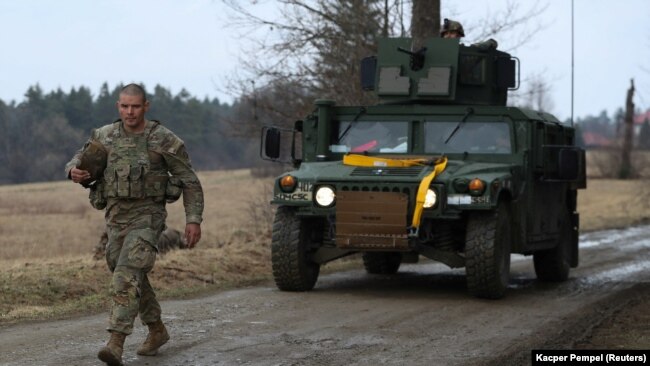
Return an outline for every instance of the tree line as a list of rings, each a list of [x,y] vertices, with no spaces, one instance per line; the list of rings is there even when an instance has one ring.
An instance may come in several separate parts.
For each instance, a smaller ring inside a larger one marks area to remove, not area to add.
[[[207,99],[198,99],[184,90],[175,95],[160,85],[148,90],[152,105],[147,117],[159,120],[184,140],[196,169],[217,169],[259,166],[264,164],[258,157],[260,127],[264,125],[292,126],[294,121],[301,118],[314,109],[313,101],[318,98],[334,99],[339,105],[363,105],[376,103],[374,94],[361,91],[358,80],[360,59],[376,53],[378,38],[412,36],[415,40],[438,36],[441,15],[440,0],[414,0],[410,2],[411,15],[402,0],[280,0],[282,17],[267,20],[248,11],[255,1],[222,0],[233,10],[231,26],[241,27],[243,34],[251,34],[254,29],[263,29],[272,35],[255,44],[255,48],[243,53],[238,72],[234,73],[227,88],[238,99],[230,105]],[[115,105],[121,84],[111,89],[105,83],[96,97],[85,87],[73,88],[68,93],[58,90],[45,94],[38,85],[29,88],[21,104],[0,102],[0,184],[62,179],[62,166],[83,143],[92,129],[111,122],[118,117]],[[523,7],[513,1],[501,14],[492,14],[477,25],[464,27],[467,34],[472,27],[477,41],[498,36],[505,49],[516,49],[522,42],[505,36],[515,34],[529,41],[543,26],[534,19],[547,8],[537,3]],[[533,75],[528,79],[529,90],[508,97],[518,104],[546,111],[552,109],[548,85],[540,75]],[[585,131],[597,131],[608,138],[617,124],[606,122],[602,115],[577,120],[576,127]],[[645,126],[645,135],[650,132],[649,126]]]
[[[596,115],[589,115],[576,118],[575,125],[577,131],[579,131],[580,137],[579,145],[586,148],[599,147],[617,147],[620,143],[623,136],[624,122],[625,113],[623,108],[618,108],[611,117],[605,110]],[[650,150],[650,120],[646,118],[637,130],[634,131],[633,140],[633,147],[637,149]],[[586,141],[582,139],[582,134],[590,134],[601,139],[594,141]],[[647,112],[643,113],[643,111],[637,110],[634,114],[647,114]],[[568,119],[565,123],[569,123]]]
[[[22,103],[0,101],[0,184],[12,184],[63,179],[64,165],[89,137],[92,130],[119,119],[116,106],[121,85],[110,88],[105,82],[95,97],[87,87],[72,88],[68,93],[60,89],[45,93],[39,85],[29,87]],[[151,106],[147,118],[158,120],[184,140],[196,170],[249,167],[258,163],[257,151],[259,142],[257,138],[240,137],[233,129],[239,128],[232,120],[232,112],[240,107],[236,104],[221,103],[218,99],[198,99],[183,89],[175,96],[166,88],[158,85],[147,91]]]

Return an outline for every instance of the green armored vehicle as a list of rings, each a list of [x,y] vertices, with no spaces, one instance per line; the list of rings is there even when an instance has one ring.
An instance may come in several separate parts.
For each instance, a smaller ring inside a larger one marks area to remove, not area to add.
[[[369,106],[338,106],[327,100],[317,100],[315,111],[290,130],[267,126],[263,130],[261,152],[263,159],[282,160],[282,151],[291,149],[290,158],[296,169],[278,177],[275,182],[272,203],[278,205],[272,233],[272,269],[278,289],[290,291],[307,291],[314,287],[322,264],[355,253],[361,253],[367,273],[390,274],[397,272],[401,263],[412,263],[423,256],[455,268],[465,266],[468,291],[478,297],[501,298],[508,285],[511,253],[533,254],[536,276],[542,281],[562,281],[568,278],[570,267],[578,266],[578,235],[577,190],[586,187],[584,150],[574,146],[575,130],[549,114],[526,109],[506,106],[507,90],[517,86],[518,61],[508,54],[497,50],[461,45],[458,39],[429,39],[421,51],[410,53],[411,40],[406,38],[381,39],[377,55],[363,60],[361,81],[364,89],[376,91],[380,104]]]

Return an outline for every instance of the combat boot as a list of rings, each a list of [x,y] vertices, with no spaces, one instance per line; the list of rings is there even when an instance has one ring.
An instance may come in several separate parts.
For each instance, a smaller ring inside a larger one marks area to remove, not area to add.
[[[170,337],[164,325],[161,320],[156,321],[156,322],[148,324],[149,333],[145,341],[141,344],[137,350],[137,354],[147,356],[153,356],[157,354],[158,349],[168,341]]]
[[[107,345],[102,348],[98,353],[98,358],[105,363],[110,366],[123,366],[122,359],[123,347],[126,336],[127,335],[119,332],[111,331],[111,336],[109,341]]]

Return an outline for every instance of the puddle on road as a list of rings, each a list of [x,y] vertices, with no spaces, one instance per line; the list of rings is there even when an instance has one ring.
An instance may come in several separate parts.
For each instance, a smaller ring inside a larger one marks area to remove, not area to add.
[[[606,283],[607,282],[616,282],[624,279],[635,278],[637,274],[650,270],[650,261],[643,261],[641,262],[632,263],[621,267],[615,268],[587,276],[588,277],[578,278],[581,283],[590,285]]]
[[[650,226],[638,226],[625,229],[618,229],[592,232],[580,235],[580,248],[588,248],[603,245],[612,244],[618,242],[626,242],[635,237],[647,238],[650,237]]]

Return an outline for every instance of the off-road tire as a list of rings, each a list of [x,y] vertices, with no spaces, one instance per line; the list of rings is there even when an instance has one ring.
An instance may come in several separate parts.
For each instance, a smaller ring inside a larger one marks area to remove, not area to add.
[[[467,285],[469,293],[479,298],[498,299],[504,296],[508,285],[510,269],[510,250],[511,246],[510,217],[509,210],[505,204],[500,204],[497,210],[489,212],[474,212],[469,215],[467,226],[465,248]]]
[[[568,280],[570,269],[572,237],[572,224],[568,212],[566,212],[560,215],[560,235],[557,241],[557,245],[553,248],[535,252],[533,255],[533,260],[536,276],[540,281],[549,282],[562,282]]]
[[[402,254],[397,252],[367,252],[362,254],[363,263],[367,273],[372,274],[396,274],[399,268],[402,260]]]
[[[277,209],[273,225],[271,249],[272,261],[272,270],[276,286],[282,291],[307,291],[312,290],[317,280],[321,266],[311,260],[310,256],[314,249],[311,239],[311,226],[308,220],[299,218],[294,208],[283,206]]]

